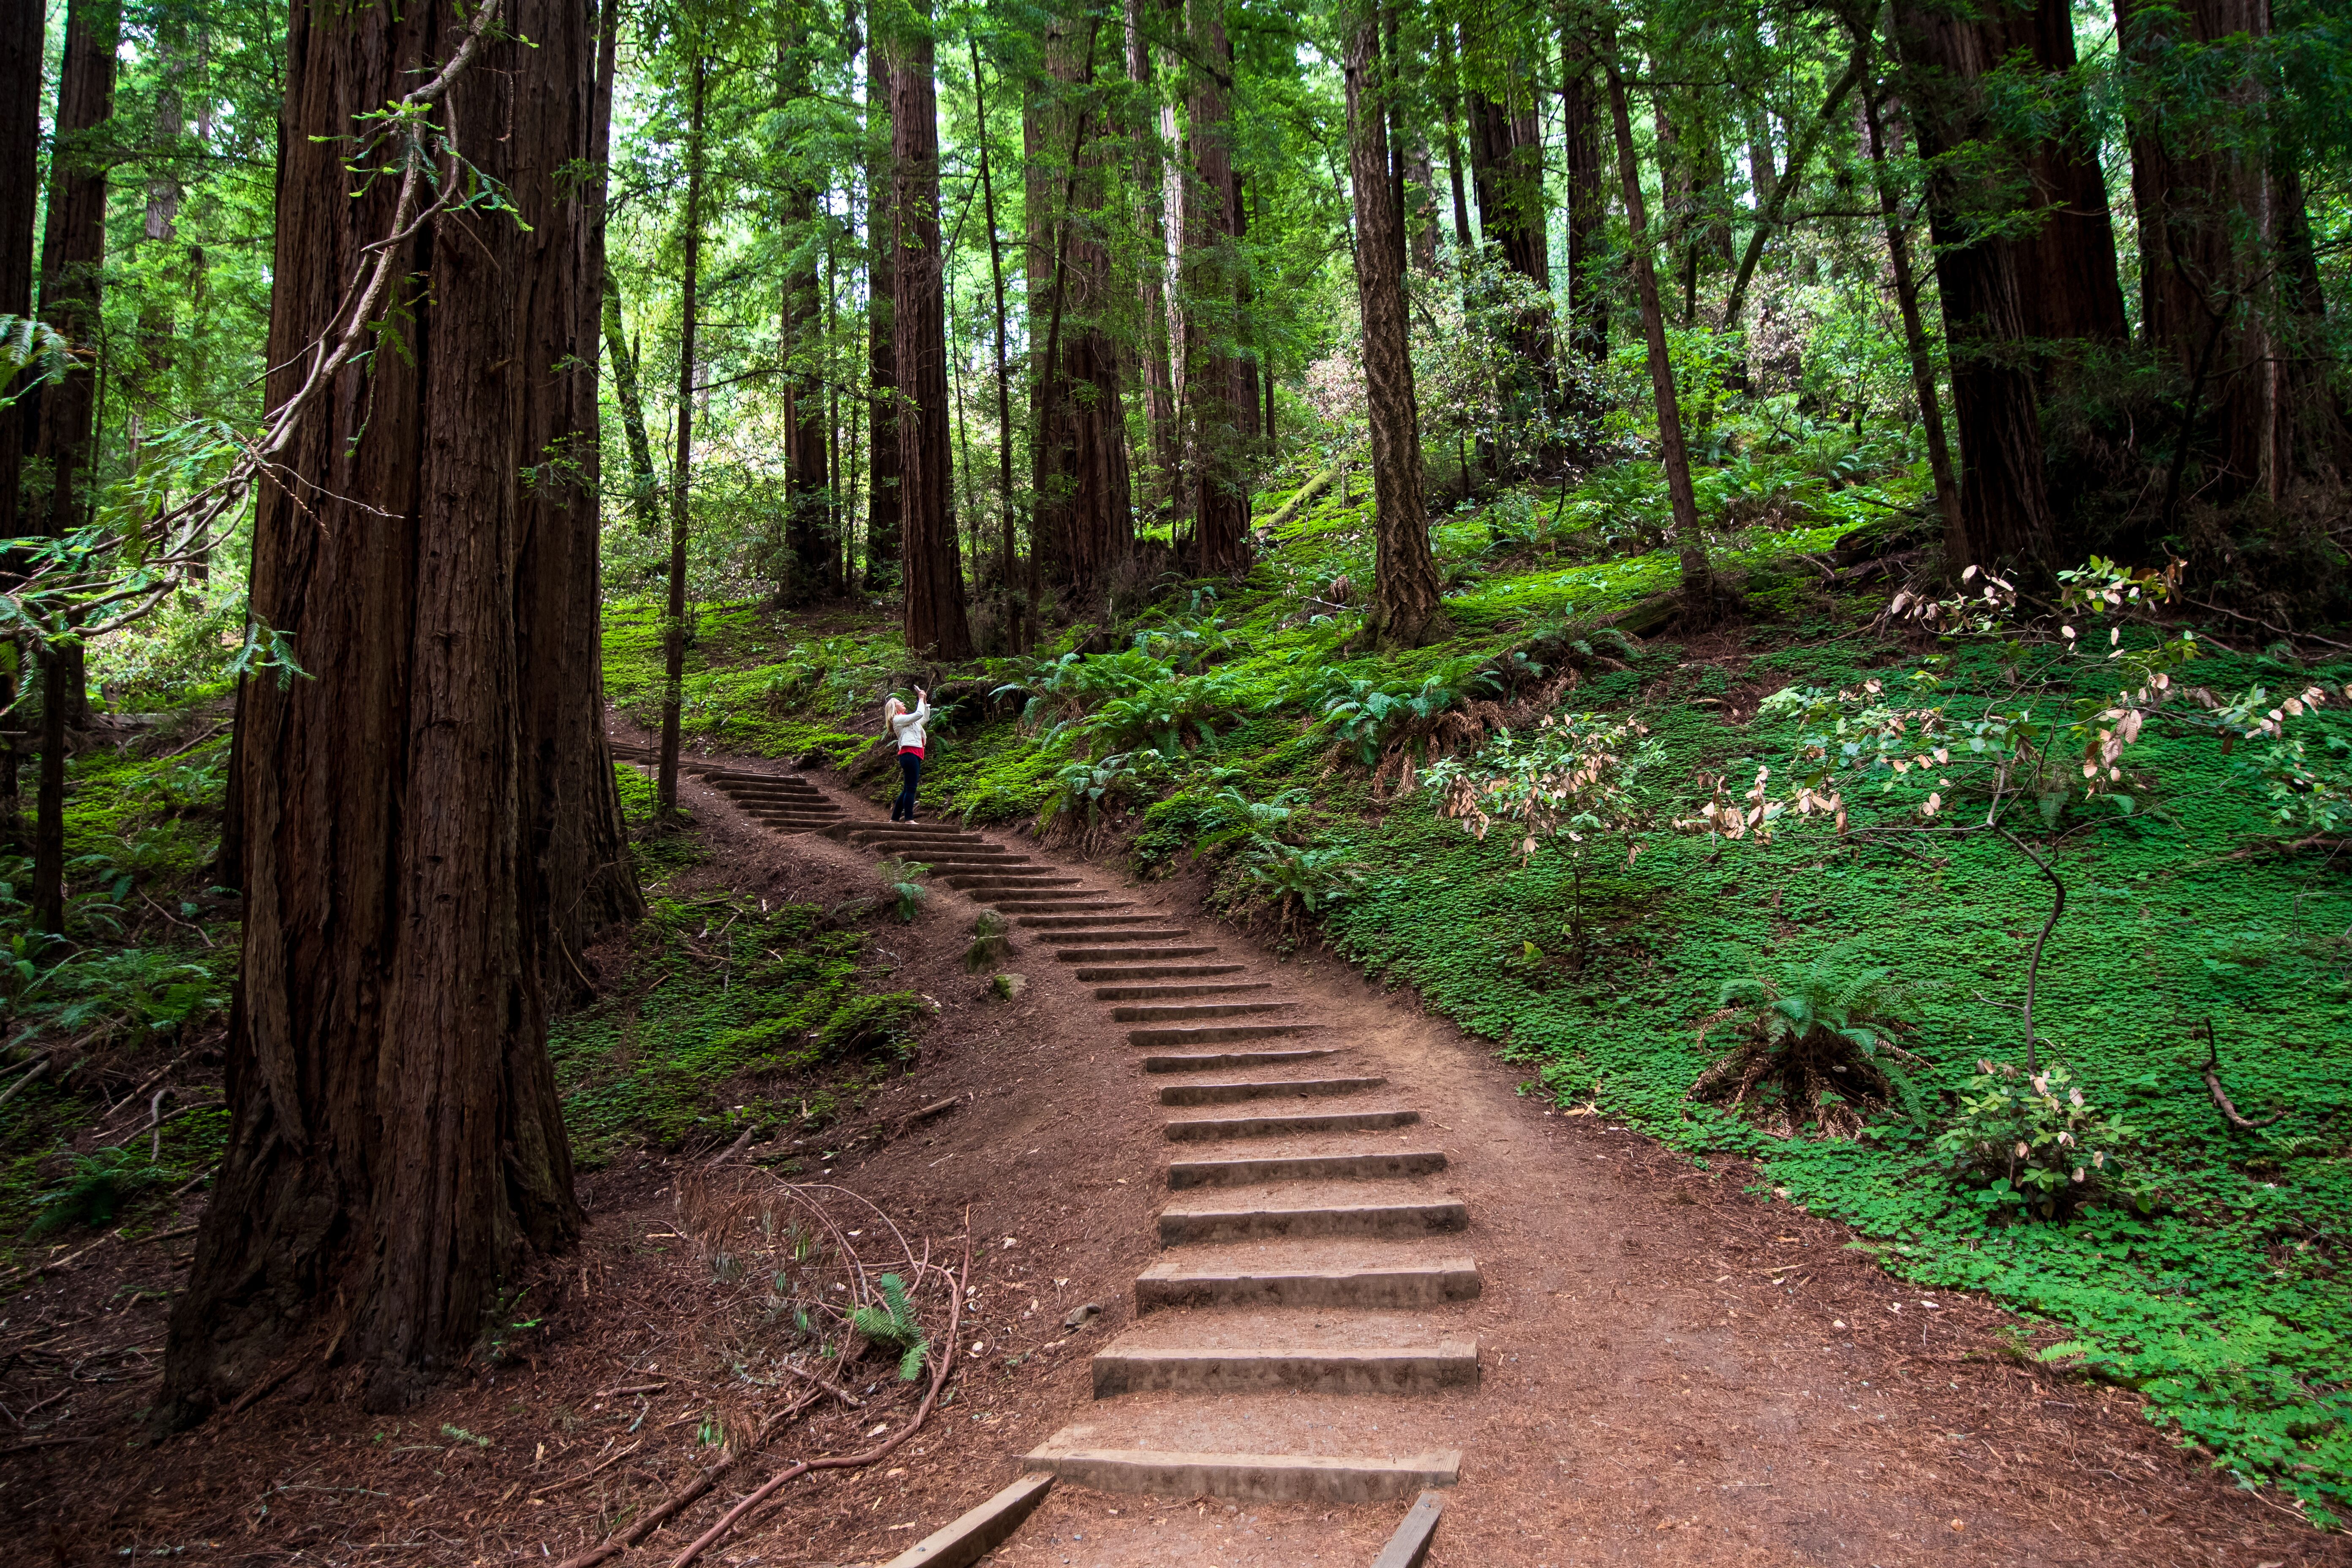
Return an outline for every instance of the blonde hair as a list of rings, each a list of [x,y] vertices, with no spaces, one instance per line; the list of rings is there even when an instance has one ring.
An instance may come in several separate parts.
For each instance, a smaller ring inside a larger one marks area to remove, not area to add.
[[[894,695],[886,700],[883,709],[883,714],[886,720],[898,713],[908,711],[902,700]]]

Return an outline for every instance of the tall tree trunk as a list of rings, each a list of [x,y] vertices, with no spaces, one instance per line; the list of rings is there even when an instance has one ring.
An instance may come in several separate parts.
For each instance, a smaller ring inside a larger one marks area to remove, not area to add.
[[[1886,164],[1883,116],[1875,84],[1865,75],[1863,82],[1864,134],[1883,219],[1916,405],[1920,414],[1938,510],[1943,520],[1946,572],[1955,579],[1969,563],[1968,536],[1958,479],[1953,468],[1938,395],[1933,353],[1919,303],[1919,290],[1910,248],[1908,225],[1899,194]]]
[[[1606,272],[1610,265],[1607,234],[1608,194],[1603,149],[1602,115],[1589,47],[1564,27],[1561,37],[1562,98],[1566,166],[1568,298],[1570,350],[1594,365],[1606,363],[1608,320]]]
[[[34,240],[38,203],[37,171],[45,47],[43,6],[21,3],[0,11],[0,314],[28,316],[33,311]],[[28,531],[19,505],[23,460],[33,433],[32,402],[28,398],[0,409],[0,538],[17,538]],[[22,846],[18,754],[13,742],[0,738],[0,849],[16,853]],[[0,653],[0,706],[13,705],[25,673],[20,638]],[[13,585],[16,574],[0,560],[0,579]],[[0,379],[0,392],[17,391],[12,381]]]
[[[786,542],[793,580],[780,586],[780,602],[803,603],[840,594],[825,458],[826,437],[822,367],[823,300],[818,274],[818,218],[820,186],[801,153],[788,143],[777,150],[786,167],[781,213],[785,256],[780,317],[780,353],[784,360],[782,421],[786,473]],[[804,21],[795,12],[778,47],[779,117],[797,114],[809,90],[813,47]]]
[[[74,0],[68,9],[56,118],[57,131],[41,252],[39,315],[73,342],[77,361],[65,376],[39,389],[35,455],[47,468],[46,532],[62,539],[80,525],[94,477],[98,403],[97,350],[105,247],[107,174],[100,138],[112,113],[121,0]],[[65,729],[86,724],[88,712],[83,649],[68,618],[51,616],[48,646],[43,650],[44,735],[34,859],[33,914],[43,933],[60,934],[64,925],[63,755]]]
[[[2219,81],[2200,81],[2202,101],[2180,101],[2164,90],[2162,65],[2189,46],[2201,46],[2208,60],[2225,59],[2234,39],[2252,50],[2273,35],[2271,0],[2199,0],[2178,10],[2137,0],[2117,0],[2116,16],[2128,69],[2144,86],[2130,124],[2132,180],[2140,238],[2141,298],[2146,342],[2168,363],[2183,409],[2177,437],[2204,458],[2197,494],[2224,505],[2259,489],[2276,500],[2302,472],[2340,459],[2341,419],[2324,372],[2324,308],[2305,309],[2296,235],[2305,226],[2303,199],[2289,154],[2264,155],[2273,90],[2249,57]]]
[[[1459,126],[1460,95],[1452,27],[1442,24],[1434,28],[1438,66],[1437,81],[1447,161],[1454,240],[1461,260],[1465,265],[1475,245],[1466,195]]]
[[[1001,539],[1001,587],[1006,612],[1008,646],[1017,650],[1027,648],[1033,641],[1024,627],[1023,605],[1016,597],[1017,568],[1016,512],[1014,501],[1013,430],[1010,404],[1011,375],[1008,356],[1008,312],[999,227],[989,152],[989,132],[982,72],[976,37],[968,34],[978,126],[979,161],[987,229],[993,304],[994,374],[999,430],[999,500]]]
[[[583,6],[519,0],[434,114],[444,124],[497,129],[462,142],[464,153],[514,196],[520,220],[443,217],[404,240],[398,267],[408,351],[352,366],[302,416],[284,464],[295,489],[261,488],[254,526],[252,603],[259,619],[293,636],[313,679],[246,682],[240,751],[246,931],[226,1079],[233,1124],[186,1290],[173,1307],[159,1420],[184,1425],[299,1358],[359,1363],[372,1407],[395,1408],[460,1361],[525,1252],[568,1246],[582,1223],[545,1037],[546,949],[563,920],[532,854],[586,855],[584,841],[540,818],[556,795],[532,760],[566,742],[536,728],[560,708],[572,735],[594,726],[594,687],[547,649],[577,633],[577,570],[593,533],[593,500],[574,486],[527,482],[554,441],[592,440],[593,286],[584,195],[569,174],[589,153],[592,51]],[[277,406],[296,390],[307,347],[336,320],[362,248],[390,234],[399,180],[353,181],[342,162],[367,116],[418,84],[417,64],[451,57],[458,31],[446,9],[296,8],[290,17],[267,396]],[[568,545],[550,552],[547,530],[567,516]],[[560,600],[563,626],[539,620]]]
[[[656,808],[667,818],[678,811],[677,780],[688,607],[687,580],[698,316],[708,62],[698,47],[691,67],[687,150],[688,188],[684,217],[681,294],[681,335],[678,363],[667,595],[664,630],[665,670],[656,784]]]
[[[959,550],[953,524],[946,353],[934,53],[928,0],[915,6],[905,32],[888,40],[895,200],[900,238],[893,307],[901,505],[904,642],[911,657],[954,663],[972,657]]]
[[[1544,195],[1543,153],[1532,69],[1515,63],[1504,68],[1505,99],[1499,101],[1475,89],[1469,95],[1470,147],[1484,237],[1498,248],[1507,268],[1549,297],[1550,291],[1548,217]],[[1513,412],[1542,419],[1559,405],[1553,325],[1548,307],[1524,310],[1515,319],[1507,338],[1511,352],[1502,375],[1508,398],[1521,406]]]
[[[615,395],[629,458],[631,480],[630,505],[640,531],[649,537],[658,534],[663,521],[659,478],[654,463],[643,406],[638,362],[625,333],[624,304],[619,286],[608,272],[604,282],[601,305],[604,333],[613,367]]]
[[[1685,621],[1704,626],[1715,620],[1717,588],[1704,546],[1666,340],[1625,87],[1613,32],[1602,37],[1601,47],[1614,132],[1619,176],[1627,215],[1632,263],[1642,317],[1659,431],[1660,458],[1667,481],[1680,563]]]
[[[1430,543],[1403,276],[1403,216],[1391,178],[1386,109],[1394,85],[1381,56],[1379,19],[1371,5],[1363,5],[1351,19],[1345,57],[1349,177],[1358,234],[1354,265],[1361,318],[1375,507],[1375,586],[1366,630],[1376,647],[1413,647],[1441,639],[1452,632]]]
[[[1790,153],[1789,163],[1763,200],[1747,241],[1726,303],[1722,330],[1737,330],[1748,285],[1771,232],[1780,224],[1786,205],[1823,133],[1837,119],[1847,96],[1864,77],[1869,61],[1866,46],[1857,46],[1842,75],[1833,82],[1818,114],[1808,124]]]
[[[1222,0],[1185,0],[1185,19],[1192,52],[1188,136],[1193,179],[1188,185],[1184,228],[1186,423],[1192,444],[1194,568],[1204,575],[1240,571],[1247,563],[1249,458],[1238,399],[1234,344],[1240,278],[1238,185],[1233,164],[1233,126],[1226,89],[1219,77],[1231,75],[1233,54],[1223,19]]]
[[[1403,164],[1406,190],[1408,247],[1414,268],[1424,275],[1433,276],[1438,271],[1437,250],[1440,226],[1435,195],[1433,158],[1425,133],[1416,130]]]
[[[1151,112],[1154,94],[1151,47],[1143,26],[1142,0],[1124,0],[1126,62],[1137,108],[1129,132],[1134,150],[1133,181],[1143,220],[1143,251],[1138,268],[1142,341],[1139,352],[1144,416],[1150,466],[1143,500],[1148,516],[1157,520],[1164,511],[1172,516],[1179,452],[1177,418],[1166,301],[1168,226],[1163,150]]]
[[[2030,296],[2062,286],[2032,270],[2037,250],[2017,238],[2007,182],[1993,174],[1976,180],[1952,154],[1992,136],[1979,79],[2011,54],[2010,12],[1973,21],[1906,4],[1896,9],[1895,31],[1904,72],[1906,107],[1922,153],[1931,161],[1927,205],[1951,375],[1954,420],[1961,455],[1960,492],[1969,561],[1981,564],[2048,560],[2060,552],[2060,523],[2050,495],[2041,425],[2040,320],[2044,310]]]
[[[901,243],[890,120],[891,77],[879,16],[869,14],[866,37],[866,156],[868,278],[868,472],[865,584],[869,593],[894,590],[899,585],[903,505],[898,432],[896,337],[891,317]]]

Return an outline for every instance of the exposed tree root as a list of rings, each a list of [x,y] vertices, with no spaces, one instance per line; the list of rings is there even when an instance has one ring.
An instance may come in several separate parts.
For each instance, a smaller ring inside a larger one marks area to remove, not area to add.
[[[2288,1108],[2283,1104],[2274,1109],[2271,1115],[2260,1121],[2250,1120],[2240,1112],[2223,1089],[2220,1080],[2217,1041],[2210,1019],[2200,1023],[2208,1040],[2209,1057],[2200,1070],[2213,1100],[2226,1122],[2234,1130],[2242,1131],[2258,1131],[2282,1120]]]

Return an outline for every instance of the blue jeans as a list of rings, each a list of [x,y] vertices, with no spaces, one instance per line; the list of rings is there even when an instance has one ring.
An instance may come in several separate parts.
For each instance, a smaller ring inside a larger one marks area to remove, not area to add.
[[[918,786],[924,759],[921,753],[903,751],[898,755],[902,777],[902,789],[893,804],[892,820],[913,820]]]

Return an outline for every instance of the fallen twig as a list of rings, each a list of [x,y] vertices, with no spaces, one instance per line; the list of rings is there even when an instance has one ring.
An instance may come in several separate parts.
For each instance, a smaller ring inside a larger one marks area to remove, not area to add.
[[[2281,1120],[2286,1112],[2287,1106],[2280,1104],[2270,1116],[2261,1121],[2249,1120],[2239,1111],[2222,1088],[2219,1076],[2218,1049],[2213,1027],[2210,1018],[2200,1023],[2208,1039],[2209,1056],[2200,1071],[2218,1109],[2230,1127],[2242,1131],[2258,1131]]]
[[[783,1370],[832,1394],[852,1408],[863,1408],[863,1400],[834,1382],[818,1373],[782,1363]]]
[[[45,1055],[36,1061],[30,1068],[12,1083],[4,1090],[0,1090],[0,1105],[4,1105],[21,1089],[48,1070],[51,1058]]]
[[[581,1484],[626,1459],[638,1451],[644,1445],[640,1442],[579,1475],[547,1487],[531,1489],[534,1497],[546,1497]]]
[[[641,1518],[625,1532],[558,1563],[555,1568],[592,1568],[641,1543],[677,1513],[704,1497],[728,1470],[763,1446],[816,1396],[811,1393],[771,1419],[743,1449],[725,1455],[687,1488]]]

